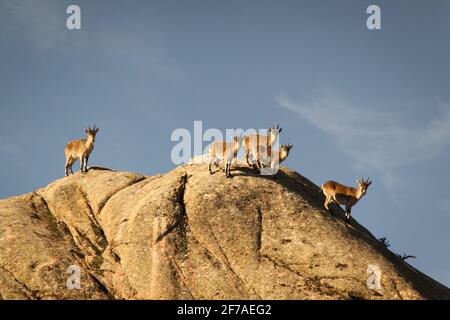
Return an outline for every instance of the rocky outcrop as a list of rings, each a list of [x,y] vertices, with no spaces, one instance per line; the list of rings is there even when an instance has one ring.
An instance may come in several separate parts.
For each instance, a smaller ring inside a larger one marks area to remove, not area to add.
[[[323,197],[317,186],[294,171],[284,168],[279,173],[277,179],[256,175],[244,167],[234,172],[234,178],[228,179],[221,173],[210,175],[205,165],[192,164],[180,167],[166,174],[149,177],[133,173],[98,168],[58,180],[46,187],[25,195],[0,201],[0,295],[2,299],[450,299],[450,290],[415,269],[389,251],[355,220],[348,224],[342,220],[342,211],[337,209],[334,217],[322,209]],[[67,288],[68,268],[73,264],[81,269],[81,289]],[[369,289],[367,285],[369,264],[375,266],[381,271],[380,288]]]

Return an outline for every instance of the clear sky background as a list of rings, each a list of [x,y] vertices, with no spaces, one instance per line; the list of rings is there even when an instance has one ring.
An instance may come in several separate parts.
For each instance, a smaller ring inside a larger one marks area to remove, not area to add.
[[[264,128],[278,122],[283,128],[281,143],[293,143],[292,153],[284,164],[319,184],[330,178],[353,186],[357,177],[370,176],[373,181],[367,195],[353,210],[354,217],[378,237],[386,236],[393,252],[417,255],[417,259],[408,262],[450,287],[450,191],[450,59],[450,1],[316,1],[100,1],[0,0],[0,198],[25,193],[46,185],[64,174],[64,146],[68,140],[83,137],[83,127],[96,123],[100,129],[90,164],[137,172],[150,175],[165,172],[175,167],[170,158],[170,152],[175,143],[170,141],[172,130],[179,128],[193,129],[193,120],[202,120],[204,128]],[[366,8],[370,3],[381,6],[382,30],[371,31],[366,28]],[[66,30],[66,7],[76,3],[81,7],[82,29],[77,31]]]

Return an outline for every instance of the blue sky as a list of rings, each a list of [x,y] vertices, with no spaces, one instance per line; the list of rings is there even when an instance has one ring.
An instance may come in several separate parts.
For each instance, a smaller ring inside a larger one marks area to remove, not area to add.
[[[0,0],[0,198],[21,194],[46,185],[64,174],[64,145],[68,140],[82,137],[84,126],[96,123],[100,129],[90,164],[150,174],[165,172],[174,168],[169,155],[175,143],[170,141],[172,130],[179,128],[193,129],[193,120],[202,120],[204,128],[264,128],[278,122],[283,128],[281,143],[293,143],[292,153],[285,164],[318,184],[330,179],[353,185],[357,177],[370,176],[374,182],[363,200],[353,209],[353,215],[378,237],[385,236],[390,240],[394,252],[417,255],[410,263],[448,286],[450,282],[449,226],[450,220],[450,195],[448,191],[450,150],[450,44],[450,2],[446,1],[189,1],[126,1],[97,1]],[[66,29],[66,7],[75,3],[81,7],[82,29],[74,32]],[[381,6],[382,30],[371,31],[366,28],[366,8],[370,3]]]

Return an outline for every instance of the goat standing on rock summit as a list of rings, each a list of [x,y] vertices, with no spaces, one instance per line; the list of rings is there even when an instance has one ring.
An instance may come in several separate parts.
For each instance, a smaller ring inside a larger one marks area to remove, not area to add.
[[[269,158],[267,150],[265,150],[265,147],[260,146],[260,163],[262,167],[258,169],[261,169],[264,167],[269,167],[273,170],[274,170],[278,171],[279,167],[279,166],[289,155],[290,151],[293,146],[290,144],[286,145],[282,144],[280,150],[272,150],[271,155]]]
[[[261,159],[260,150],[262,146],[266,154],[262,156],[271,158],[272,148],[282,130],[277,124],[277,127],[272,126],[274,127],[267,129],[268,135],[254,134],[246,135],[243,140],[243,144],[245,151],[245,155],[247,163],[250,167],[256,167],[250,163],[249,158],[250,152],[257,166],[261,168],[262,166],[260,161]]]
[[[238,136],[234,136],[232,142],[227,142],[220,140],[214,141],[209,147],[209,151],[210,161],[208,167],[210,174],[213,174],[211,167],[213,163],[220,168],[219,163],[224,161],[225,170],[225,174],[227,178],[232,177],[231,172],[231,164],[233,160],[237,157],[237,153],[241,146],[242,138]]]
[[[65,166],[65,175],[68,176],[69,172],[73,174],[72,166],[79,158],[80,162],[80,172],[87,172],[87,165],[89,157],[94,147],[95,138],[97,133],[100,130],[94,125],[93,129],[89,128],[84,130],[87,135],[87,139],[73,140],[68,143],[65,148],[65,155],[66,159]]]
[[[338,183],[334,181],[328,181],[321,186],[321,189],[326,198],[324,206],[329,212],[330,210],[328,206],[331,202],[335,202],[339,205],[345,205],[345,218],[349,221],[351,214],[351,209],[366,193],[368,188],[372,182],[368,178],[367,180],[361,179],[356,180],[358,186],[357,188],[349,187]]]

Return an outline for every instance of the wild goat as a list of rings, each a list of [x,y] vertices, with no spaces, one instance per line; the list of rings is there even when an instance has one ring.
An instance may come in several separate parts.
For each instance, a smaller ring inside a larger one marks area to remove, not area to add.
[[[351,210],[354,205],[365,195],[369,186],[371,185],[372,181],[361,179],[357,179],[356,181],[359,187],[355,188],[346,186],[333,181],[328,181],[321,186],[321,189],[326,198],[324,205],[325,208],[330,211],[328,206],[331,202],[335,202],[340,205],[344,205],[346,213],[345,214],[345,218],[349,221],[351,214]]]
[[[252,165],[249,160],[249,156],[252,152],[252,156],[256,162],[259,167],[261,167],[260,160],[260,147],[265,147],[264,152],[266,152],[266,157],[271,157],[272,148],[282,130],[277,124],[277,127],[267,128],[268,135],[262,135],[258,134],[246,135],[243,140],[243,143],[245,151],[245,155],[247,163],[251,168]]]
[[[212,143],[209,147],[209,151],[210,161],[208,167],[210,174],[213,174],[211,168],[212,162],[220,169],[219,161],[223,161],[225,165],[225,173],[226,177],[231,177],[231,166],[232,160],[237,157],[237,153],[241,146],[242,138],[238,136],[234,136],[232,142],[225,142],[221,140],[216,141]]]
[[[264,147],[260,146],[260,162],[261,167],[271,167],[269,168],[278,170],[279,166],[289,155],[290,150],[293,146],[291,144],[285,145],[282,144],[279,151],[275,150],[271,151],[271,156],[269,157],[267,152]]]
[[[95,138],[97,133],[100,130],[94,125],[93,129],[89,128],[84,130],[87,135],[87,139],[73,140],[67,143],[65,150],[65,155],[66,159],[65,166],[65,175],[68,176],[69,172],[73,174],[72,166],[79,158],[80,162],[80,172],[87,172],[87,165],[89,157],[94,147]]]

